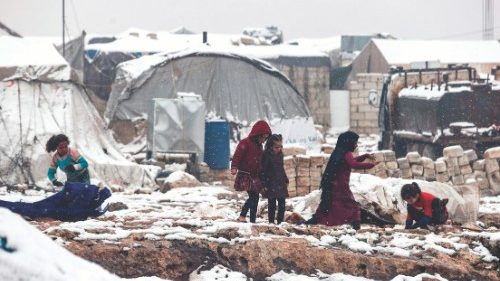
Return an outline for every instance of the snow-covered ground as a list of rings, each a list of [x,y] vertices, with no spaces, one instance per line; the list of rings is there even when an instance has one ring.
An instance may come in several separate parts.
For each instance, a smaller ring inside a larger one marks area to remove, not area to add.
[[[313,247],[341,248],[369,255],[383,255],[397,257],[422,256],[429,250],[436,251],[449,256],[455,256],[461,251],[466,251],[485,263],[498,263],[499,259],[491,254],[478,238],[494,241],[500,240],[500,230],[493,227],[479,232],[457,230],[451,227],[435,233],[431,232],[417,233],[404,231],[402,224],[384,229],[363,225],[361,231],[356,232],[350,226],[328,227],[318,226],[321,236],[316,236],[301,234],[306,226],[298,226],[287,223],[280,225],[281,235],[274,233],[255,233],[252,228],[253,224],[236,222],[240,209],[246,198],[243,193],[236,193],[230,188],[222,186],[203,186],[192,188],[177,188],[165,193],[156,192],[150,195],[126,193],[116,193],[109,199],[111,203],[123,202],[128,208],[109,212],[99,218],[76,222],[59,222],[47,224],[43,221],[35,221],[31,223],[43,230],[44,235],[19,217],[4,210],[0,210],[0,237],[7,237],[7,246],[17,250],[12,253],[0,250],[0,277],[9,276],[9,280],[68,280],[67,276],[73,276],[72,280],[122,280],[103,269],[71,254],[62,247],[67,241],[57,235],[62,229],[76,234],[73,240],[99,240],[106,243],[114,243],[133,234],[143,234],[146,240],[183,240],[195,238],[223,244],[234,244],[256,239],[306,239]],[[200,269],[190,274],[190,280],[247,280],[243,273],[232,271],[219,265],[213,268]],[[338,273],[330,275],[320,272],[307,276],[280,271],[271,276],[266,280],[371,280]],[[0,200],[11,200],[36,201],[48,195],[42,192],[28,191],[26,195],[7,192],[5,188],[0,188]],[[297,212],[308,218],[310,212],[303,203],[307,198],[297,197],[287,200],[287,210]],[[500,213],[500,196],[483,198],[481,202],[481,212]],[[257,225],[268,226],[265,205],[266,201],[261,200]],[[230,239],[216,236],[219,232],[229,228],[238,230],[238,238]],[[422,280],[426,275],[412,276],[398,276],[392,280]],[[136,280],[163,280],[155,278],[144,278]],[[439,280],[446,280],[436,275],[432,276]],[[35,279],[30,276],[47,276]],[[41,265],[36,267],[28,266],[31,264]]]

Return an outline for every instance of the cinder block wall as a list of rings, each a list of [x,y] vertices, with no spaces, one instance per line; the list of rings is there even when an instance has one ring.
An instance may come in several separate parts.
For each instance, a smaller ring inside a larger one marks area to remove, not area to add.
[[[369,100],[368,98],[370,90],[376,90],[380,100],[380,96],[384,81],[384,74],[357,74],[355,81],[351,81],[349,85],[350,97],[350,129],[358,133],[369,134],[375,134],[379,133],[378,120],[378,114],[379,110],[378,106],[373,106],[369,104]]]
[[[330,69],[326,66],[300,66],[279,64],[275,62],[271,63],[290,79],[300,93],[304,97],[316,124],[320,124],[327,127],[330,127],[330,100],[329,96],[330,80]]]

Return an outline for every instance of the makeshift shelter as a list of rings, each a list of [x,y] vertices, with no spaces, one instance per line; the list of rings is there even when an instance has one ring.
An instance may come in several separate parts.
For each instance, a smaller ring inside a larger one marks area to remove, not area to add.
[[[71,142],[70,146],[77,148],[88,161],[92,181],[101,181],[108,185],[135,186],[149,185],[153,183],[152,177],[143,166],[130,162],[116,149],[117,145],[105,129],[104,123],[88,98],[85,88],[73,81],[73,73],[69,65],[51,44],[33,43],[32,41],[11,37],[0,37],[0,122],[3,130],[0,136],[0,184],[13,185],[20,183],[43,185],[47,183],[47,172],[50,156],[45,150],[45,143],[52,135],[63,133],[67,135]]]
[[[206,105],[206,109],[209,116],[217,116],[236,123],[246,125],[259,119],[277,120],[300,118],[309,120],[307,125],[314,135],[313,122],[304,99],[286,77],[266,62],[237,54],[218,51],[208,47],[198,49],[148,56],[120,64],[118,68],[117,75],[106,109],[105,116],[110,123],[110,127],[115,128],[117,123],[121,127],[133,127],[136,120],[147,120],[150,106],[153,98],[175,98],[179,92],[194,93],[201,96]]]
[[[391,66],[407,68],[426,68],[425,63],[434,67],[446,67],[450,64],[467,64],[482,73],[490,73],[491,69],[500,63],[500,43],[494,40],[488,41],[483,40],[479,41],[455,41],[449,40],[445,41],[433,40],[396,40],[372,39],[356,58],[352,64],[352,70],[347,83],[355,78],[358,73],[388,73]]]

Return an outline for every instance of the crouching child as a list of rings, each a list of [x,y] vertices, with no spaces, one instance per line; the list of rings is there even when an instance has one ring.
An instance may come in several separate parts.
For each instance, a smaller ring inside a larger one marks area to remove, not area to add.
[[[448,199],[439,199],[432,194],[427,192],[422,192],[417,183],[413,182],[414,183],[402,185],[401,194],[401,198],[407,202],[407,217],[405,227],[405,229],[414,229],[418,228],[427,229],[429,225],[440,225],[445,223],[448,218],[448,213],[445,205],[448,203]]]

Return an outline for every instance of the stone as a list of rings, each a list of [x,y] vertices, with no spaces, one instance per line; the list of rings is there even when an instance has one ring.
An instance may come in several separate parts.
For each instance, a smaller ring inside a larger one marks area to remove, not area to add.
[[[392,170],[397,170],[398,168],[398,163],[395,161],[388,161],[390,162],[386,162],[385,164],[387,168],[387,169]]]
[[[382,151],[377,151],[373,153],[376,162],[384,162],[384,152]]]
[[[436,180],[439,182],[445,183],[446,182],[449,180],[449,176],[448,173],[437,173],[436,176]]]
[[[298,166],[296,170],[296,173],[298,177],[309,177],[310,175],[310,169],[307,167],[302,167]]]
[[[384,150],[383,152],[384,160],[387,162],[392,161],[396,161],[396,156],[394,151],[390,150]]]
[[[484,158],[487,159],[496,158],[500,158],[500,147],[494,147],[487,149],[484,153]]]
[[[459,166],[458,161],[458,157],[449,157],[445,158],[445,159],[447,166],[448,167],[452,167]]]
[[[463,154],[465,155],[458,157],[458,165],[460,166],[467,165],[469,164],[469,160],[467,156],[468,155]]]
[[[324,165],[324,157],[320,155],[314,155],[316,156],[311,156],[310,161],[310,165],[313,166],[320,166]]]
[[[476,161],[478,158],[477,154],[474,150],[471,149],[464,151],[465,157],[466,155],[470,163],[471,162]]]
[[[460,145],[456,145],[454,146],[450,146],[443,149],[443,154],[445,158],[455,157],[459,157],[464,155],[464,151],[462,147]]]
[[[452,176],[452,181],[454,185],[463,185],[465,183],[464,178],[462,175],[455,175],[457,176]]]
[[[159,191],[163,193],[167,192],[169,190],[174,188],[185,187],[196,187],[201,186],[201,183],[193,176],[185,172],[181,171],[176,171],[172,173],[167,177],[167,178],[160,183]]]
[[[414,177],[417,176],[422,176],[424,172],[424,167],[421,165],[414,164],[412,165],[411,166],[411,170]]]
[[[435,164],[435,168],[436,172],[441,173],[446,172],[447,170],[446,164],[445,161],[441,160],[443,161],[436,161]]]
[[[427,157],[421,157],[422,164],[424,168],[429,169],[435,169],[434,163],[433,160]]]
[[[406,156],[406,157],[410,164],[419,164],[421,161],[421,157],[419,153],[417,152],[409,152]]]
[[[500,171],[496,171],[492,173],[488,173],[487,177],[489,182],[490,189],[493,191],[493,195],[497,195],[500,194]]]
[[[485,171],[489,174],[494,172],[500,170],[499,164],[498,163],[496,159],[495,159],[487,158],[489,159],[485,159]]]
[[[436,178],[436,174],[434,169],[430,169],[424,168],[424,178],[427,180],[435,180]]]
[[[411,169],[401,169],[401,177],[404,179],[409,179],[413,178],[413,175]]]
[[[310,167],[310,159],[311,157],[307,155],[297,155],[296,158],[297,167]]]
[[[466,164],[468,165],[460,166],[460,174],[465,175],[472,174],[473,172],[473,171],[470,165]]]
[[[473,163],[473,170],[484,171],[485,169],[485,160],[483,159],[475,161]]]
[[[310,186],[310,177],[308,176],[306,177],[302,176],[298,176],[297,178],[296,176],[297,189],[299,189],[299,187]]]
[[[399,170],[400,169],[409,169],[410,167],[410,163],[407,158],[398,158],[397,161]]]

